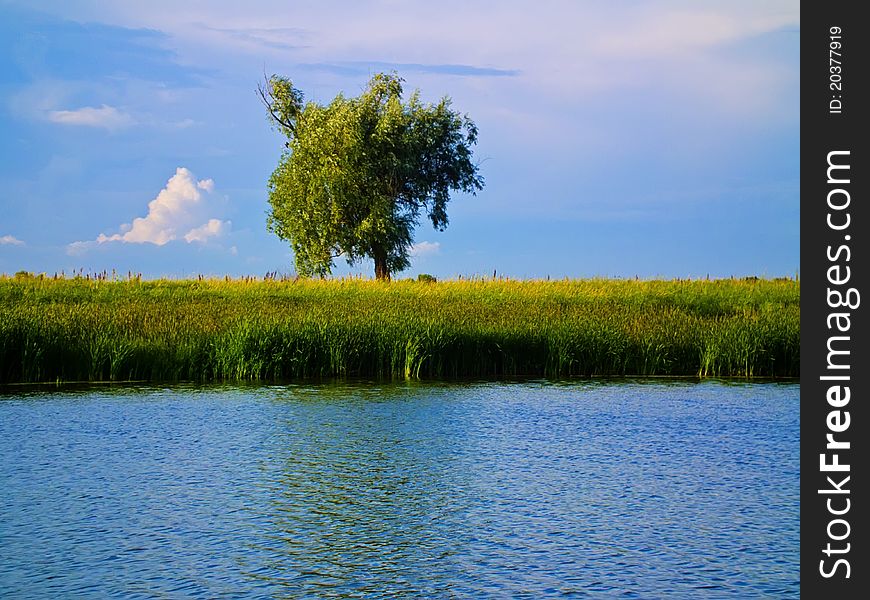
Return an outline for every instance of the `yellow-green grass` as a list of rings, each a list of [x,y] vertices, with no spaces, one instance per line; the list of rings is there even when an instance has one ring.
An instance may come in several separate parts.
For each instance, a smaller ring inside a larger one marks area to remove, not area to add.
[[[283,380],[312,377],[434,378],[480,378],[610,376],[685,376],[794,377],[799,375],[799,283],[792,280],[641,281],[604,279],[548,281],[462,280],[428,283],[409,281],[379,282],[359,279],[279,281],[245,280],[119,281],[0,276],[0,382],[128,380],[175,381]]]

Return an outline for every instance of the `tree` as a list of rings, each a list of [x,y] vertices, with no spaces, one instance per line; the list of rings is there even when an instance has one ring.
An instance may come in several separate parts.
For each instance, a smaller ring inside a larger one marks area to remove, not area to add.
[[[329,105],[303,101],[303,94],[286,78],[274,75],[257,88],[274,126],[287,136],[286,149],[268,183],[270,208],[267,228],[292,245],[298,272],[305,276],[330,274],[336,257],[343,255],[351,265],[366,257],[374,259],[376,279],[389,280],[392,273],[408,268],[414,230],[425,214],[436,230],[443,231],[448,223],[446,208],[452,191],[475,193],[483,188],[483,180],[472,160],[472,148],[479,132],[468,116],[452,111],[450,98],[444,97],[436,104],[423,104],[417,90],[403,103],[402,79],[396,73],[375,75],[359,97],[347,98],[340,94]]]

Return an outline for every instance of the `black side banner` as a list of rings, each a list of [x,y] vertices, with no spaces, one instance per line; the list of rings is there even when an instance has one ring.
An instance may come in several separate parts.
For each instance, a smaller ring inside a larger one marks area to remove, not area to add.
[[[806,598],[863,598],[870,587],[869,535],[867,531],[868,497],[868,413],[867,408],[870,368],[867,357],[869,304],[867,239],[870,235],[868,133],[865,113],[870,107],[867,91],[870,24],[858,14],[859,3],[814,3],[803,4],[801,19],[801,537],[801,589]]]

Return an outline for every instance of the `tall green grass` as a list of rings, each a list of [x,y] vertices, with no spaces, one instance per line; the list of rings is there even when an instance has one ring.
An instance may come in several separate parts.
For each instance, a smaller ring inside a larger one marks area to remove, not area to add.
[[[547,377],[649,375],[784,377],[799,376],[799,283],[788,280],[643,281],[632,280],[496,281],[483,280],[435,282],[347,280],[254,281],[198,280],[116,281],[0,276],[0,382],[107,380],[196,381],[235,380],[281,380],[312,377],[455,378]]]

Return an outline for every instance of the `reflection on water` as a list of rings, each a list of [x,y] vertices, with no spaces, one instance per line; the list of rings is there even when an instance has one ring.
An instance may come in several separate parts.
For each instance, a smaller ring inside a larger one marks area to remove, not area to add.
[[[0,395],[0,594],[12,597],[301,597],[505,597],[554,595],[652,597],[789,597],[798,595],[799,386],[795,385],[611,383],[417,385],[357,384],[277,387],[100,389],[55,393],[37,392]]]

